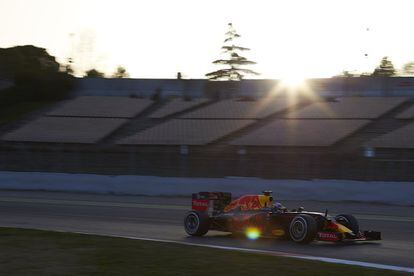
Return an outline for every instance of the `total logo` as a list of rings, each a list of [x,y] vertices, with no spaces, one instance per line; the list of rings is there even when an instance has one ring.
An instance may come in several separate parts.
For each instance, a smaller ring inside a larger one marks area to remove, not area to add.
[[[336,233],[322,232],[318,232],[318,235],[320,239],[329,240],[337,240],[338,238],[337,234]]]

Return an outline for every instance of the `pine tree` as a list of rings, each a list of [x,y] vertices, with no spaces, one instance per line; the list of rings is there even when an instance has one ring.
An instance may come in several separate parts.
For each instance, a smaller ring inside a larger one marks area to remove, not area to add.
[[[391,76],[395,75],[396,71],[393,64],[389,58],[387,57],[383,57],[380,64],[374,71],[372,75],[373,76],[382,76],[384,77]]]
[[[227,57],[226,59],[220,59],[213,61],[213,64],[227,65],[229,67],[205,74],[211,80],[227,80],[238,81],[244,78],[245,74],[258,75],[258,73],[250,69],[242,68],[242,66],[256,64],[255,62],[251,61],[244,57],[240,55],[240,52],[249,50],[251,49],[235,45],[234,41],[241,36],[236,32],[231,22],[228,25],[229,29],[225,36],[224,45],[220,48],[222,48],[224,53]]]

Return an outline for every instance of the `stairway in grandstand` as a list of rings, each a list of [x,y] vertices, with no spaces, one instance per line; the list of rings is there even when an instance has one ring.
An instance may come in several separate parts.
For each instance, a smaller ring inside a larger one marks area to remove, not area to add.
[[[374,120],[369,124],[350,136],[338,142],[335,146],[339,152],[350,152],[360,150],[363,145],[370,140],[384,134],[389,133],[395,130],[405,126],[411,123],[413,121],[407,120],[396,119],[397,115],[413,106],[414,106],[414,101],[408,101],[401,104]]]
[[[155,124],[149,120],[147,115],[151,114],[155,110],[162,106],[163,102],[155,102],[136,117],[130,119],[128,123],[125,124],[121,127],[116,130],[110,135],[100,142],[105,144],[109,143],[113,144],[115,141],[121,137],[126,137],[124,136],[130,135],[136,132],[149,127]]]
[[[111,134],[111,135],[107,137],[101,142],[110,144],[114,144],[121,139],[135,134],[139,132],[152,127],[188,112],[190,112],[198,108],[208,105],[212,103],[212,101],[207,101],[193,107],[185,108],[187,109],[175,111],[171,113],[166,113],[161,116],[158,116],[160,110],[165,108],[171,101],[158,101],[148,108],[142,113],[137,116]],[[154,115],[157,114],[157,116]]]
[[[146,111],[138,117],[119,129],[104,141],[111,143],[137,145],[203,145],[213,143],[242,129],[274,114],[283,113],[288,107],[293,105],[292,101],[285,98],[278,98],[272,97],[265,99],[256,101],[240,99],[233,99],[217,101],[209,101],[201,99],[190,102],[184,102],[177,99],[159,104]]]
[[[358,149],[367,141],[382,134],[392,131],[407,123],[402,120],[393,119],[396,115],[413,105],[407,98],[395,97],[391,98],[383,97],[364,98],[358,97],[345,97],[325,102],[320,101],[299,106],[294,110],[288,110],[284,112],[280,112],[259,120],[254,124],[217,141],[217,145],[231,144],[235,145],[256,146],[299,147],[301,151],[306,149],[312,151],[312,147],[323,147],[327,150],[341,150],[345,152]],[[296,137],[291,131],[297,132]]]
[[[258,129],[268,124],[276,119],[284,117],[283,115],[300,109],[309,105],[313,102],[304,100],[278,112],[272,114],[263,118],[258,119],[255,123],[248,126],[230,134],[216,141],[215,145],[219,146],[228,145],[231,141],[235,139]]]

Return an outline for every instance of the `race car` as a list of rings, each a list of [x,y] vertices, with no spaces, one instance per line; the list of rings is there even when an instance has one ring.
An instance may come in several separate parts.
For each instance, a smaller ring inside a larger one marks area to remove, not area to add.
[[[257,195],[245,195],[232,201],[232,193],[218,192],[201,192],[192,194],[192,210],[187,213],[184,219],[184,226],[186,233],[192,236],[204,236],[209,230],[213,230],[236,233],[245,233],[249,239],[254,239],[260,237],[266,237],[287,238],[293,240],[294,242],[306,244],[315,240],[333,242],[360,241],[366,241],[381,240],[381,233],[376,231],[361,231],[357,220],[354,216],[347,214],[340,214],[333,217],[329,215],[327,210],[323,213],[305,211],[303,207],[297,209],[289,210],[279,203],[273,203],[272,191],[265,191],[261,194]]]

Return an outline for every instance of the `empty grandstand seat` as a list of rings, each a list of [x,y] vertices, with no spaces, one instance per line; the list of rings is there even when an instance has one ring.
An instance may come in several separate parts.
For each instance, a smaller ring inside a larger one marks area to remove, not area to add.
[[[395,118],[400,119],[414,119],[414,105],[409,108],[396,115]]]
[[[366,143],[366,146],[377,148],[407,148],[414,149],[414,123],[405,126],[386,134],[380,136],[373,139]]]
[[[337,99],[334,101],[327,101],[317,102],[298,110],[289,113],[284,116],[286,118],[311,119],[327,118],[358,119],[372,119],[377,118],[387,112],[409,99],[402,97],[342,97]]]
[[[182,115],[181,118],[204,119],[257,119],[266,117],[274,113],[283,111],[297,103],[297,102],[285,97],[268,97],[256,101],[234,100],[236,99],[223,100],[208,106],[196,110],[187,114]]]
[[[43,142],[56,143],[95,143],[102,139],[124,124],[127,120],[126,119],[104,118],[84,118],[62,117],[43,117],[24,125],[16,130],[5,134],[1,139],[5,141]]]
[[[139,114],[152,104],[152,101],[148,99],[141,99],[126,97],[98,96],[81,96],[63,103],[63,105],[59,106],[46,115],[53,116],[87,117],[96,117],[119,118],[132,118]]]
[[[370,122],[369,120],[295,120],[279,119],[281,120],[276,120],[264,126],[230,142],[231,145],[256,146],[329,146],[351,134]]]
[[[118,144],[141,145],[205,145],[233,132],[247,126],[256,121],[252,120],[213,120],[173,119],[137,133],[137,134],[130,136],[119,141]]]
[[[184,111],[191,108],[198,106],[209,101],[208,99],[202,98],[198,99],[194,99],[190,101],[186,101],[186,100],[180,98],[176,98],[171,100],[165,104],[165,105],[158,109],[149,116],[151,118],[163,118],[178,112]]]

